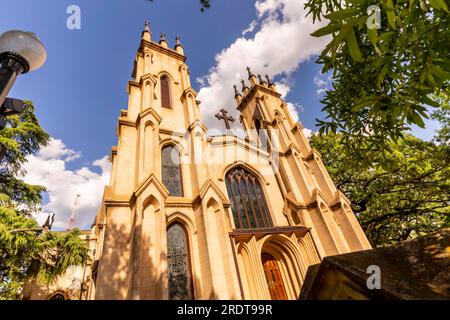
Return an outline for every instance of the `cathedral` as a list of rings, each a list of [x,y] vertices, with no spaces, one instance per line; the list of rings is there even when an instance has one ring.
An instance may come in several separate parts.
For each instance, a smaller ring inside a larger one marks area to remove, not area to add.
[[[276,299],[298,299],[308,267],[321,261],[322,257],[370,249],[370,245],[350,207],[349,200],[335,187],[317,151],[311,148],[300,124],[294,122],[275,85],[269,77],[256,75],[248,68],[248,81],[242,81],[242,89],[235,87],[236,107],[240,114],[239,119],[233,119],[224,108],[215,116],[229,128],[233,120],[241,124],[244,134],[240,136],[227,131],[222,135],[210,136],[200,117],[201,102],[196,99],[197,93],[191,86],[190,73],[179,37],[173,49],[169,47],[164,34],[155,43],[147,21],[135,59],[132,78],[128,83],[129,102],[127,110],[121,110],[117,126],[118,145],[111,148],[110,158],[112,165],[110,184],[105,187],[101,206],[93,224],[91,239],[96,239],[90,283],[86,299]]]

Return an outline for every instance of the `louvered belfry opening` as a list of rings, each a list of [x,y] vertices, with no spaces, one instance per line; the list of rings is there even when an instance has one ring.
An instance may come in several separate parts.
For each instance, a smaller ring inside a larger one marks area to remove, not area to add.
[[[172,108],[170,96],[170,85],[169,80],[167,76],[163,76],[160,78],[161,88],[161,99],[162,107],[168,108]]]
[[[231,206],[236,229],[244,229],[267,228],[272,227],[272,223],[265,198],[258,178],[245,169],[240,167],[236,167],[228,172],[226,176],[226,184],[229,198],[231,202]]]

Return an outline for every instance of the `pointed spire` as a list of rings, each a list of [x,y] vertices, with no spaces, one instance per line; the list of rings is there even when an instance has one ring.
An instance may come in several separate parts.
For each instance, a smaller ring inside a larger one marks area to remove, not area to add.
[[[237,86],[235,83],[233,86],[235,93],[235,97],[239,95],[240,95],[242,94],[238,91]]]
[[[248,87],[243,79],[241,79],[242,89],[243,95],[246,95],[248,93],[249,89],[249,87]]]
[[[257,76],[259,80],[259,83],[262,85],[267,85],[267,83],[263,78],[261,75],[262,74],[258,74]]]
[[[243,78],[242,80],[241,78],[242,90],[247,89],[248,89],[248,88]]]
[[[151,37],[150,24],[149,20],[147,19],[145,23],[144,29],[141,36],[142,39],[147,41],[151,41]]]
[[[249,78],[247,79],[249,79],[252,86],[256,84],[257,84],[256,76],[253,74],[250,68],[250,67],[245,68],[247,69],[248,74]]]
[[[183,55],[184,55],[184,51],[183,47],[181,43],[181,37],[177,35],[175,39],[176,43],[174,49],[179,53]]]
[[[175,47],[180,46],[181,46],[181,40],[180,42],[181,38],[181,37],[177,35],[175,39],[176,41]]]
[[[167,42],[166,35],[164,32],[160,34],[160,38],[159,43],[160,45],[167,48],[168,43]]]
[[[271,89],[276,91],[276,87],[274,82],[272,82],[267,74],[265,75],[267,82],[267,84]]]
[[[246,68],[248,73],[249,79],[253,77],[255,77],[255,76],[252,72],[250,68],[250,67],[247,66]]]

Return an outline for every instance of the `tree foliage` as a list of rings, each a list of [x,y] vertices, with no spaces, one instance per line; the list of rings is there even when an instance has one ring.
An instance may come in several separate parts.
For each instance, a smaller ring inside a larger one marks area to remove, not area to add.
[[[304,6],[315,20],[327,19],[329,23],[311,35],[318,37],[331,36],[330,41],[321,54],[317,62],[323,64],[323,72],[332,72],[332,88],[327,91],[322,101],[327,117],[324,121],[318,120],[321,132],[340,132],[344,134],[344,139],[357,137],[380,146],[384,141],[401,137],[406,128],[413,124],[424,127],[424,119],[428,118],[427,108],[439,108],[439,102],[433,92],[447,92],[450,76],[449,47],[450,40],[449,11],[446,0],[310,0]],[[377,7],[380,11],[380,20],[375,20]]]
[[[65,233],[45,232],[30,214],[39,210],[41,202],[41,193],[46,189],[40,186],[30,185],[22,180],[24,172],[22,168],[27,156],[38,151],[40,147],[47,144],[49,137],[47,133],[43,130],[34,114],[34,107],[31,102],[27,102],[28,106],[22,114],[8,117],[8,127],[0,131],[0,143],[8,148],[0,164],[0,299],[17,299],[21,297],[23,287],[27,280],[35,277],[40,281],[48,284],[64,273],[69,266],[84,263],[88,258],[88,249],[86,244],[80,239],[78,230]]]
[[[375,150],[362,153],[354,153],[348,144],[342,144],[343,134],[330,133],[325,135],[312,135],[311,143],[322,155],[324,163],[337,187],[351,200],[353,209],[363,229],[374,246],[382,246],[390,244],[416,236],[420,236],[432,233],[444,227],[450,226],[450,145],[424,141],[408,134],[397,142],[389,141],[390,152],[382,152]],[[449,128],[444,125],[436,137],[444,137],[444,131]],[[447,133],[447,142],[449,137]]]
[[[70,232],[64,233],[42,232],[40,227],[35,220],[27,217],[16,210],[0,206],[0,299],[19,299],[25,282],[32,278],[37,278],[41,283],[48,284],[66,271],[69,266],[82,264],[88,260],[88,251],[86,245],[80,237],[80,232],[76,229]]]
[[[48,142],[49,138],[48,134],[41,128],[37,119],[34,113],[34,105],[29,101],[27,101],[27,107],[24,112],[18,115],[8,117],[8,126],[4,129],[0,131],[0,144],[6,147],[6,152],[4,156],[0,161],[0,206],[25,206],[28,210],[32,210],[39,206],[41,201],[41,193],[45,189],[40,186],[31,185],[24,183],[21,179],[24,173],[22,169],[22,164],[26,161],[26,157],[38,151],[41,146],[45,146]]]

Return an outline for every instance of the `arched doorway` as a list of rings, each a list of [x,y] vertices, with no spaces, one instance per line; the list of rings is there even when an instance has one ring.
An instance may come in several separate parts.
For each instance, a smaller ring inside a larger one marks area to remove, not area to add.
[[[277,260],[269,254],[263,252],[262,259],[263,267],[271,299],[274,300],[286,300],[288,299],[286,291],[281,274]]]

